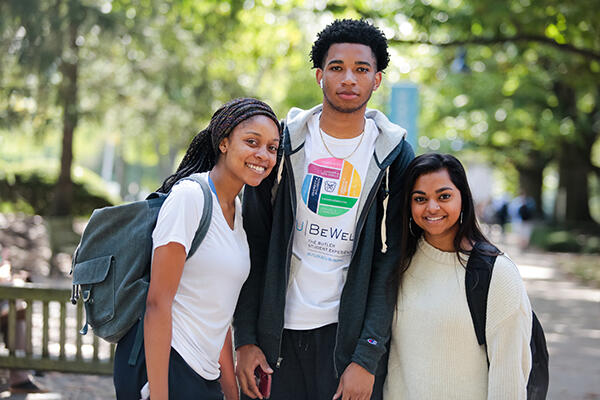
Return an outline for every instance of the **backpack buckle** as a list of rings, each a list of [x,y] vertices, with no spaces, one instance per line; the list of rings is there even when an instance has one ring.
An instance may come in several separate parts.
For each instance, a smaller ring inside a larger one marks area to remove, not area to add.
[[[73,305],[76,305],[79,297],[79,286],[77,285],[72,285],[71,297],[70,300]]]

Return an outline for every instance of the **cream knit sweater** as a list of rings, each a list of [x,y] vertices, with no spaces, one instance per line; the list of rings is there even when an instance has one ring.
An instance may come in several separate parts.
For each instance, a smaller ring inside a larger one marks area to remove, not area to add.
[[[409,269],[404,276],[393,326],[388,372],[384,390],[384,400],[476,400],[526,400],[526,386],[531,366],[530,340],[532,325],[532,315],[531,306],[518,270],[511,260],[503,255],[497,256],[489,289],[486,326],[486,334],[490,364],[489,371],[484,346],[478,345],[466,298],[465,285],[465,269],[459,262],[455,253],[439,251],[421,238]]]

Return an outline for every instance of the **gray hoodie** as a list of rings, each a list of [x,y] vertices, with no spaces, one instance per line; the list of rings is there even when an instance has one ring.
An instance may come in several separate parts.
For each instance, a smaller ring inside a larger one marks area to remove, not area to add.
[[[389,340],[396,294],[396,290],[390,283],[398,261],[401,230],[401,198],[404,170],[414,156],[413,150],[405,139],[406,131],[388,120],[386,116],[377,110],[367,109],[365,116],[374,120],[379,132],[368,168],[360,198],[352,257],[341,297],[334,360],[336,376],[340,376],[350,362],[356,362],[375,375],[385,374],[386,346]],[[281,337],[283,330],[286,293],[289,276],[297,198],[301,190],[305,161],[303,148],[308,131],[307,123],[313,114],[321,112],[322,104],[309,110],[291,109],[284,125],[283,152],[282,163],[257,187],[247,187],[244,192],[243,217],[251,254],[251,272],[241,291],[233,322],[236,347],[248,344],[256,344],[261,348],[271,366],[277,367],[280,360]],[[386,242],[382,244],[382,231]],[[383,203],[387,196],[387,208]]]

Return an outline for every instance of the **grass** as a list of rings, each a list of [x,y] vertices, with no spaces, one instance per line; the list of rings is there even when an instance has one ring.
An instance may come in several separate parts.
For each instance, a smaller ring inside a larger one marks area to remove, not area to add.
[[[559,261],[561,268],[574,276],[586,284],[599,288],[600,288],[600,255],[578,254],[574,254],[570,257]]]

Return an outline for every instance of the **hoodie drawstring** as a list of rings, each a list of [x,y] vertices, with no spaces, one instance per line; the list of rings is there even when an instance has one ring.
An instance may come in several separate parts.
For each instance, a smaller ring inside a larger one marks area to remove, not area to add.
[[[386,220],[387,218],[387,208],[389,196],[389,167],[387,167],[384,173],[385,187],[383,193],[384,198],[383,203],[383,211],[384,213],[382,218],[381,227],[381,252],[386,254],[387,250],[386,240],[387,238]]]

